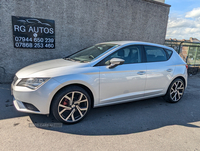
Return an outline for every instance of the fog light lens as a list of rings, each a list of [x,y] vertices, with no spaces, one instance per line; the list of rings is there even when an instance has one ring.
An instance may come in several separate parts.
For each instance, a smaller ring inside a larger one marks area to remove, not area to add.
[[[35,106],[29,103],[27,103],[23,102],[24,106],[29,110],[35,111],[39,111]]]

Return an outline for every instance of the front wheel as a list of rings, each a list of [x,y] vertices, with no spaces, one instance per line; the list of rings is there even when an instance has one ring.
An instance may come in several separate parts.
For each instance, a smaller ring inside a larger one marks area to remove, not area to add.
[[[86,91],[82,88],[77,86],[69,86],[60,91],[54,98],[52,104],[52,112],[55,118],[59,121],[66,124],[73,124],[78,122],[84,118],[90,109],[91,107],[91,101],[90,97]]]
[[[163,98],[168,102],[175,103],[181,100],[182,97],[184,93],[185,87],[184,83],[181,79],[177,78],[179,79],[175,79],[170,85],[166,94]]]

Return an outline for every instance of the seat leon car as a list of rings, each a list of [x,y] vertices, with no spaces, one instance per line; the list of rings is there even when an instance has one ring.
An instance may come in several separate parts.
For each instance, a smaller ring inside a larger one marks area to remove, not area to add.
[[[183,97],[184,91],[187,85],[187,65],[176,52],[175,50],[169,47],[151,43],[132,41],[119,41],[115,42],[110,42],[100,43],[84,49],[64,58],[41,62],[26,67],[17,72],[11,85],[14,98],[13,102],[16,109],[23,112],[41,114],[48,114],[52,113],[55,118],[59,121],[68,124],[78,122],[84,118],[91,108],[139,100],[161,96],[167,101],[172,103],[176,103]]]

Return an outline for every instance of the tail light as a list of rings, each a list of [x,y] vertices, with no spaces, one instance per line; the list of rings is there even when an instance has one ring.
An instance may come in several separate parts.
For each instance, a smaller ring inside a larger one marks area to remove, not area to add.
[[[188,70],[188,65],[187,64],[185,65]]]

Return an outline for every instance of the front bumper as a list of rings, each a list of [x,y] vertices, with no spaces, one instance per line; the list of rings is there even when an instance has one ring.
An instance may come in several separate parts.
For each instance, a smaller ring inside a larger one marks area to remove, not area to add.
[[[38,111],[32,110],[26,107],[23,102],[13,99],[13,103],[15,107],[18,111],[23,112],[32,113],[41,114],[39,111],[38,109]]]
[[[61,84],[56,81],[57,80],[51,79],[37,89],[36,90],[32,90],[26,87],[16,86],[16,85],[18,81],[16,83],[12,83],[11,87],[13,96],[14,96],[13,101],[15,107],[18,111],[30,113],[41,114],[49,114],[50,110],[50,106],[52,99],[54,95],[60,88],[60,86]],[[37,109],[34,109],[35,108]]]

